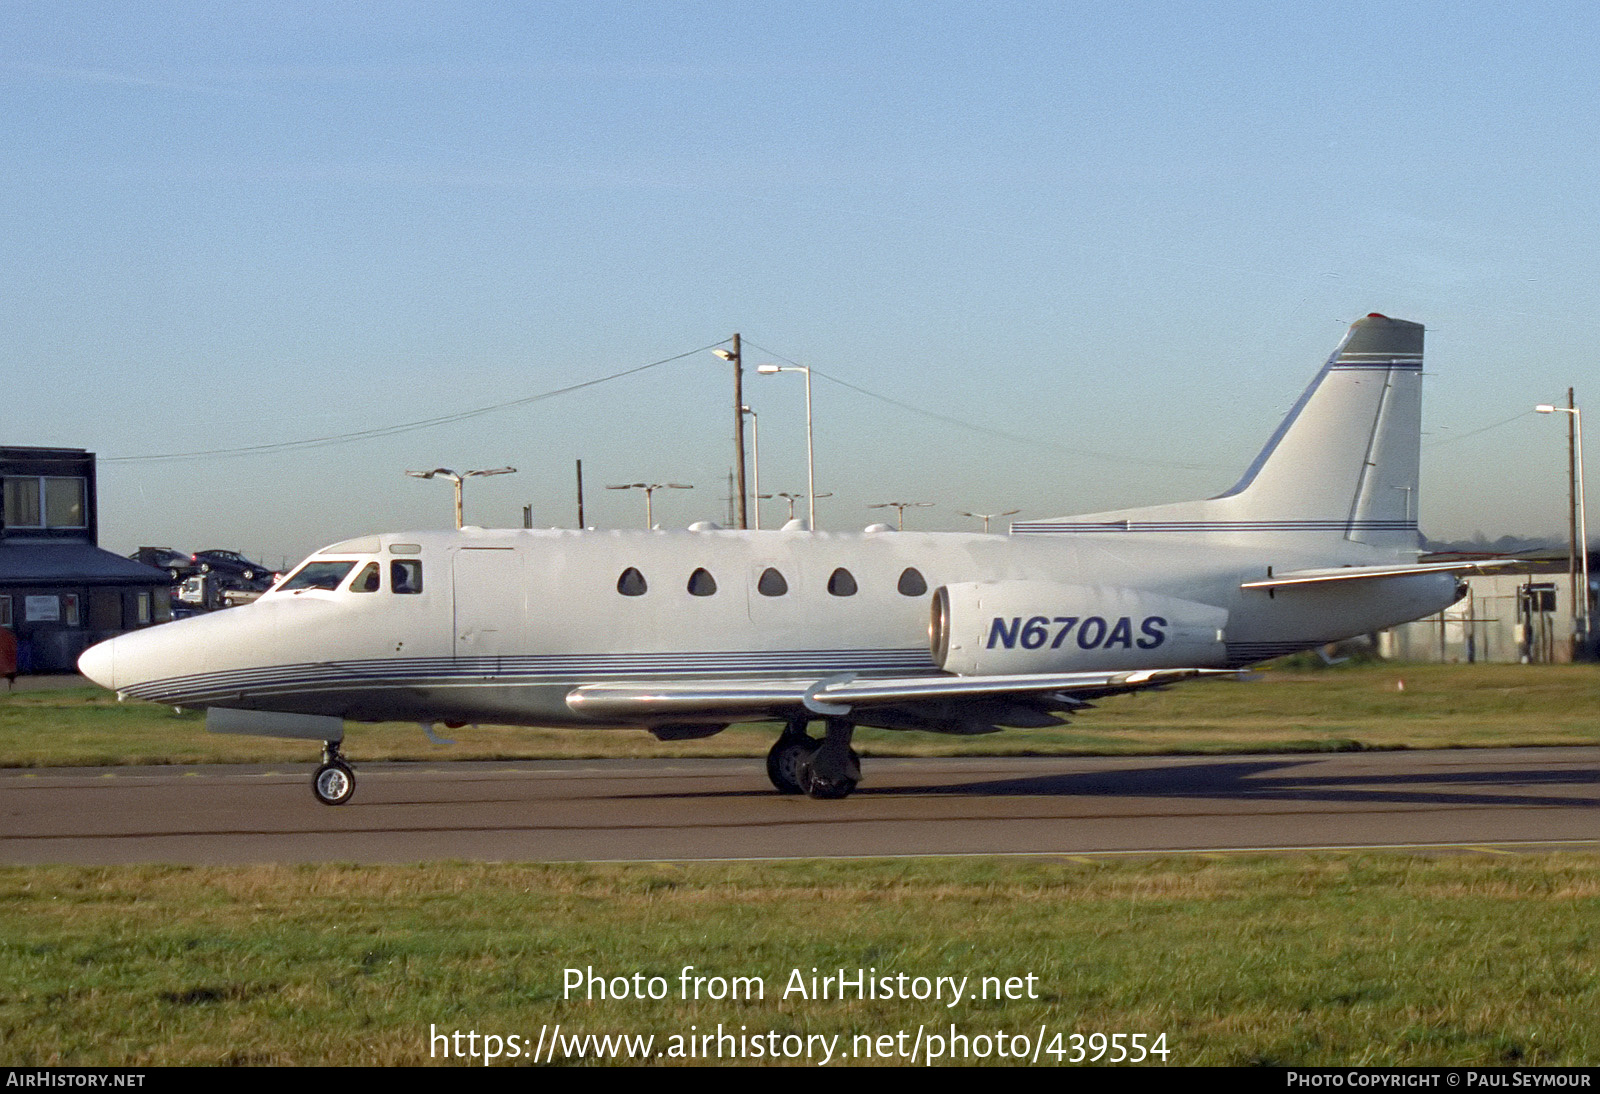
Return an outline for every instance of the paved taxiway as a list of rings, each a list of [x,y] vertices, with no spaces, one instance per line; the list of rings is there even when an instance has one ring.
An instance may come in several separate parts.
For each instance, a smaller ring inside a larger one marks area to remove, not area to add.
[[[1553,748],[1222,757],[867,759],[867,782],[847,801],[823,802],[773,793],[759,761],[713,759],[357,764],[357,795],[346,807],[322,807],[309,791],[310,765],[14,770],[0,771],[0,863],[246,862],[472,860],[675,860],[959,854],[1044,854],[1366,846],[1600,847],[1600,748]]]

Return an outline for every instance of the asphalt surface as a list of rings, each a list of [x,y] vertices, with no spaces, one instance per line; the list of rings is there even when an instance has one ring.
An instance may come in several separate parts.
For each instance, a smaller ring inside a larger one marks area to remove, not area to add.
[[[313,765],[9,769],[0,773],[0,863],[100,863],[399,862],[447,859],[509,861],[694,860],[947,855],[1052,855],[1375,847],[1595,850],[1600,843],[1600,747],[1211,757],[866,759],[862,788],[844,801],[816,801],[774,793],[759,760],[696,759],[357,764],[357,791],[346,806],[324,807],[309,792]]]

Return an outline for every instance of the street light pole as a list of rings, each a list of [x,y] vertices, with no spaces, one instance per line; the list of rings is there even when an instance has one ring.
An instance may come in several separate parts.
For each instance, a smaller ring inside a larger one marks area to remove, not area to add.
[[[406,471],[407,476],[425,479],[440,477],[448,479],[454,483],[455,505],[455,525],[458,530],[463,527],[463,482],[465,478],[515,473],[517,469],[513,467],[503,467],[498,469],[474,470],[459,473],[448,469],[438,468],[426,472]]]
[[[1575,475],[1573,465],[1569,461],[1569,481],[1577,502],[1578,525],[1574,548],[1581,560],[1582,588],[1574,599],[1575,629],[1580,632],[1586,647],[1590,636],[1588,540],[1586,518],[1586,495],[1584,477],[1583,435],[1580,409],[1573,405],[1562,407],[1541,403],[1534,408],[1539,414],[1562,413],[1571,415],[1569,441],[1575,438]],[[1569,388],[1569,403],[1573,402]]]
[[[741,406],[741,413],[750,417],[751,423],[753,467],[753,494],[755,498],[755,529],[760,530],[761,526],[760,509],[759,502],[761,498],[759,483],[759,437],[757,412],[748,406]]]
[[[815,506],[814,458],[811,371],[808,366],[780,366],[767,364],[758,366],[758,373],[770,375],[782,372],[802,372],[805,376],[808,486],[808,530],[816,531]]]
[[[647,529],[654,529],[653,514],[653,494],[655,490],[664,488],[679,489],[693,489],[692,484],[662,483],[654,483],[648,484],[640,482],[627,484],[609,485],[605,488],[613,490],[641,489],[645,491],[647,503]]]
[[[757,495],[765,499],[770,499],[775,497],[785,499],[788,504],[788,512],[787,519],[791,522],[794,518],[794,512],[795,502],[804,495],[787,492],[778,492],[777,494]],[[832,492],[826,492],[817,496],[826,498],[833,496]]]
[[[975,518],[983,521],[983,530],[986,535],[989,531],[990,521],[995,518],[1005,516],[1013,515],[1018,513],[1022,510],[1011,510],[996,514],[984,514],[962,511],[961,515]]]
[[[928,502],[890,502],[868,505],[867,507],[872,509],[881,508],[895,508],[897,512],[897,530],[904,531],[904,509],[911,507],[932,507],[935,503]]]

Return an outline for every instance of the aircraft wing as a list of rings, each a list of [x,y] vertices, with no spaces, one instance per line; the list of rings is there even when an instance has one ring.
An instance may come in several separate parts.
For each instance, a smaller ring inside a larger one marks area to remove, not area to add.
[[[1260,589],[1273,589],[1348,581],[1368,580],[1428,573],[1485,573],[1498,569],[1527,564],[1527,559],[1494,559],[1486,560],[1442,562],[1392,566],[1350,566],[1290,571],[1267,578],[1243,582],[1240,587],[1245,590]]]
[[[889,678],[858,678],[852,672],[814,680],[664,682],[646,684],[610,683],[583,685],[568,693],[566,704],[577,713],[603,720],[664,721],[770,716],[803,708],[819,715],[844,715],[859,707],[915,708],[953,703],[1035,699],[1063,708],[1087,706],[1090,698],[1164,685],[1182,678],[1204,675],[1238,675],[1232,670],[1182,668],[1108,672],[975,676],[936,676]]]

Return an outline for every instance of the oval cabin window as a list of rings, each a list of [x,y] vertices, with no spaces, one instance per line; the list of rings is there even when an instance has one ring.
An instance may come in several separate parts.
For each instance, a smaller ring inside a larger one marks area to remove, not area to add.
[[[779,597],[787,594],[787,584],[782,574],[777,569],[769,567],[763,571],[758,581],[757,590],[762,595],[772,597]]]
[[[697,568],[690,576],[687,586],[688,592],[695,596],[711,596],[716,592],[717,588],[715,580],[705,568]]]
[[[855,595],[857,591],[857,583],[849,571],[841,567],[836,569],[830,577],[827,586],[828,592],[834,596],[845,597]]]
[[[917,597],[923,595],[927,592],[927,582],[916,568],[907,568],[901,574],[897,586],[898,592],[903,595],[911,597]]]
[[[646,580],[638,569],[630,567],[625,569],[619,578],[617,585],[618,592],[625,596],[641,596],[648,590]]]

